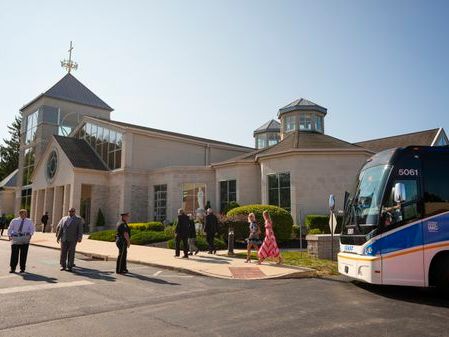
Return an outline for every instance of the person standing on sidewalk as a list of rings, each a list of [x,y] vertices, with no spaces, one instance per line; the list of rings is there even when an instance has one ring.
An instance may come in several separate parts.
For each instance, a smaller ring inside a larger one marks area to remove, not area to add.
[[[205,220],[205,225],[204,230],[206,234],[206,238],[208,245],[208,254],[216,254],[216,248],[214,243],[214,239],[216,234],[218,231],[218,220],[213,212],[214,211],[210,208],[207,209],[207,214]]]
[[[257,252],[259,249],[259,245],[261,244],[260,237],[261,232],[259,227],[256,221],[256,218],[254,213],[250,213],[248,216],[249,228],[249,237],[246,239],[247,243],[247,258],[245,262],[247,263],[251,263],[251,250],[254,248]]]
[[[192,214],[188,214],[189,219],[188,238],[189,252],[190,250],[189,255],[193,255],[193,254],[197,255],[199,251],[199,249],[196,245],[196,230],[194,220],[194,218]]]
[[[121,220],[117,228],[116,240],[116,244],[119,250],[119,254],[117,258],[116,269],[116,274],[121,274],[128,273],[127,266],[127,250],[130,246],[131,230],[128,225],[129,217],[129,212],[119,214],[121,215]]]
[[[22,208],[19,212],[19,217],[12,220],[8,228],[8,236],[11,244],[10,273],[14,273],[16,269],[20,254],[20,272],[24,274],[26,267],[26,263],[29,245],[30,240],[35,231],[35,227],[31,220],[27,216],[27,210]]]
[[[76,209],[71,207],[68,211],[69,215],[62,218],[59,222],[56,229],[56,233],[57,243],[61,242],[61,248],[60,259],[61,271],[66,270],[71,272],[74,265],[75,250],[78,242],[81,242],[82,238],[83,230],[83,219],[76,215]]]
[[[277,260],[277,264],[281,264],[283,260],[278,247],[276,240],[275,234],[274,234],[272,221],[268,211],[264,210],[263,213],[263,217],[265,221],[265,238],[258,252],[258,257],[259,259],[257,263],[260,264],[267,258],[273,258]]]
[[[175,231],[175,244],[176,248],[175,253],[175,257],[179,257],[180,255],[180,246],[181,240],[183,243],[183,248],[184,254],[183,258],[188,258],[188,248],[189,226],[189,217],[185,214],[183,209],[179,209],[178,212],[178,219]]]
[[[0,231],[0,236],[3,236],[4,229],[7,227],[7,219],[5,214],[4,212],[0,218],[0,227],[1,233]]]
[[[44,212],[46,213],[41,217],[42,229],[42,233],[45,233],[45,229],[47,225],[49,219],[48,212]]]

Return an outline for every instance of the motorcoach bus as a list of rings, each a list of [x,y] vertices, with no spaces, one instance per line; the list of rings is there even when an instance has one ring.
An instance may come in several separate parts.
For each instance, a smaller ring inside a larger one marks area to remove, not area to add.
[[[338,257],[338,269],[340,273],[356,279],[375,284],[419,286],[437,286],[447,288],[449,284],[449,147],[408,146],[409,147],[386,150],[371,157],[361,169],[357,178],[355,190],[352,194],[347,193],[345,197],[344,217]]]

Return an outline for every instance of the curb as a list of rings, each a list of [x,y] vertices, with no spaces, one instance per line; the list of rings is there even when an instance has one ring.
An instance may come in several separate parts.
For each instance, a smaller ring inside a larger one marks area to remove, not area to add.
[[[295,266],[288,266],[288,268],[297,269],[297,272],[283,274],[279,275],[248,279],[240,279],[202,271],[198,271],[182,267],[170,266],[151,262],[139,261],[141,260],[128,259],[127,261],[131,263],[153,267],[180,272],[192,275],[209,277],[222,279],[246,281],[262,280],[285,279],[295,279],[316,277],[318,273],[314,270],[309,268],[303,268]],[[116,261],[116,258],[108,255],[86,252],[76,250],[75,252],[92,258],[107,261]],[[60,247],[53,247],[38,243],[30,243],[30,245],[45,248],[56,250],[60,251]],[[0,240],[5,241],[10,241],[1,237]]]

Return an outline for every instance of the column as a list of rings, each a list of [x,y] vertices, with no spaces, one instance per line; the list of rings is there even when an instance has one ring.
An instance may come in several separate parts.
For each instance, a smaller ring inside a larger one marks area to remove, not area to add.
[[[56,186],[54,189],[53,208],[53,212],[52,216],[53,222],[53,227],[57,227],[56,226],[64,213],[63,212],[63,207],[64,187],[62,186]]]
[[[71,186],[72,185],[68,184],[64,186],[64,190],[63,207],[63,214],[64,214],[68,211],[70,203],[70,196]]]
[[[49,220],[48,221],[53,231],[54,226],[53,225],[55,220],[53,218],[53,210],[54,192],[54,188],[47,188],[45,193],[45,197],[44,212],[48,212],[49,218]]]
[[[30,219],[32,220],[33,224],[36,224],[37,222],[37,207],[38,191],[34,190],[32,192],[31,204],[30,215]]]
[[[69,206],[70,208],[72,207],[75,208],[78,213],[80,209],[81,197],[81,185],[80,183],[74,182],[75,183],[71,186],[70,193],[70,202]]]

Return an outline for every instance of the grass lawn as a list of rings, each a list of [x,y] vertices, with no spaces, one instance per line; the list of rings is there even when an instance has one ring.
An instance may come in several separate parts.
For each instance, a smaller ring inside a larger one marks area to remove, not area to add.
[[[335,261],[320,259],[312,257],[306,252],[282,252],[282,256],[284,260],[284,264],[287,265],[312,268],[316,270],[319,277],[320,276],[337,275],[338,271],[337,262]],[[235,256],[241,258],[246,258],[246,253],[239,253]],[[257,255],[253,251],[252,256],[253,259],[257,259]]]

